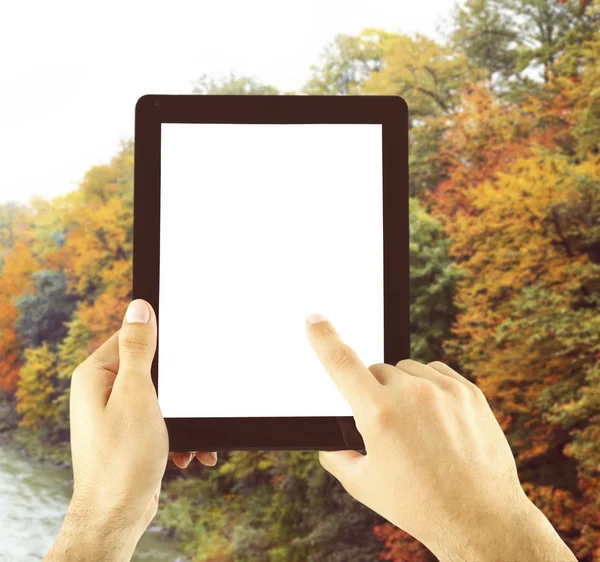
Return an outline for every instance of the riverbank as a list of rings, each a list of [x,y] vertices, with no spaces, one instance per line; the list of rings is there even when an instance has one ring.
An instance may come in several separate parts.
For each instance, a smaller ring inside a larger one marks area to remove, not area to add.
[[[2,508],[0,515],[0,561],[5,562],[39,561],[44,557],[58,533],[72,493],[71,451],[68,443],[50,445],[42,441],[43,436],[31,430],[17,427],[13,421],[18,418],[10,405],[3,401],[0,405],[0,504]],[[140,540],[133,559],[148,562],[187,562],[176,540],[168,537],[164,529],[152,524]]]
[[[17,423],[18,415],[14,408],[14,404],[4,399],[0,404],[0,445],[4,445],[16,450],[23,456],[33,461],[63,468],[71,468],[71,452],[69,443],[62,443],[50,444],[44,443],[44,435],[26,428],[19,427]]]

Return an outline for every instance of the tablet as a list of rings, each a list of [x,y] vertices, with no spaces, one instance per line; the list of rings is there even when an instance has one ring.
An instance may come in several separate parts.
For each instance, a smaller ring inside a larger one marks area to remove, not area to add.
[[[152,377],[168,430],[171,451],[365,449],[349,406],[318,359],[305,334],[305,317],[313,311],[327,315],[344,341],[354,349],[366,366],[383,362],[394,365],[409,355],[408,109],[403,99],[395,96],[253,96],[145,95],[137,101],[135,120],[133,298],[144,298],[155,308],[158,324],[158,348],[152,367]]]

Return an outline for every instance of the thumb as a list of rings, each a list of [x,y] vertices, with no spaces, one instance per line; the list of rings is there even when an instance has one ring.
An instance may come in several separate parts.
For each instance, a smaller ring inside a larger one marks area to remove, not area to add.
[[[356,497],[354,492],[358,489],[359,485],[364,479],[364,473],[366,457],[356,451],[350,450],[344,450],[340,451],[319,451],[319,460],[324,469],[333,475],[343,486],[350,494]]]
[[[131,302],[126,312],[124,321],[119,333],[118,341],[119,347],[119,374],[126,373],[149,375],[156,348],[157,331],[155,315],[150,304],[140,298]]]

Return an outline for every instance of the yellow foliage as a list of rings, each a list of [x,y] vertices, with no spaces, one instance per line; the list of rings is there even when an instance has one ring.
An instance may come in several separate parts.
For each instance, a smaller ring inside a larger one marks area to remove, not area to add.
[[[57,410],[54,402],[57,397],[55,384],[57,373],[56,357],[48,348],[47,343],[39,348],[26,350],[24,354],[24,363],[21,369],[16,395],[17,401],[16,409],[21,416],[20,425],[36,430],[43,426],[51,427],[58,422],[57,415]]]

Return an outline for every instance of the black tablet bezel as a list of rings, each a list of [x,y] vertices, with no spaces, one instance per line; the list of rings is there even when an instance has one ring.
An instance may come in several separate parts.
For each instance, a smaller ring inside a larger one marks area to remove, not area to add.
[[[143,298],[153,306],[159,323],[160,184],[161,140],[161,123],[328,124],[382,124],[384,273],[384,362],[392,365],[410,356],[409,329],[409,236],[408,213],[408,106],[399,96],[272,96],[144,95],[137,101],[135,111],[133,298]],[[364,450],[364,444],[351,417],[262,417],[218,418],[166,418],[171,451],[278,450]],[[158,393],[158,345],[151,372],[153,382]]]

